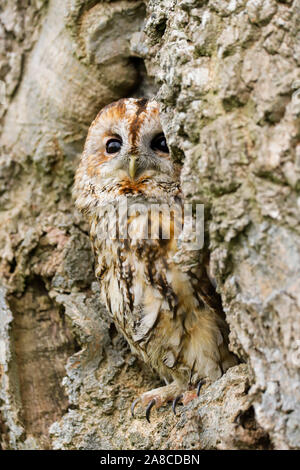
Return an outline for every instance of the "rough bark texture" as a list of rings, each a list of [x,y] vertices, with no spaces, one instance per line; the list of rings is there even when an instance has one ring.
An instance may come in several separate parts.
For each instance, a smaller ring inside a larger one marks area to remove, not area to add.
[[[109,449],[190,449],[300,448],[300,393],[299,372],[300,362],[299,201],[300,149],[299,145],[300,83],[299,0],[281,2],[273,0],[221,1],[179,0],[88,2],[80,0],[7,1],[0,5],[0,80],[6,83],[6,98],[0,107],[2,129],[0,165],[0,380],[0,428],[2,448]],[[182,183],[185,199],[205,203],[211,264],[231,330],[231,347],[245,363],[231,369],[218,381],[203,388],[200,398],[180,410],[179,417],[173,417],[168,406],[154,412],[150,426],[139,409],[135,420],[130,415],[130,403],[140,393],[158,384],[157,378],[131,354],[125,342],[117,333],[99,302],[99,287],[95,281],[87,227],[82,218],[75,210],[71,195],[73,177],[89,124],[102,106],[123,96],[152,96],[155,92],[161,104],[163,125],[175,159],[183,162]]]

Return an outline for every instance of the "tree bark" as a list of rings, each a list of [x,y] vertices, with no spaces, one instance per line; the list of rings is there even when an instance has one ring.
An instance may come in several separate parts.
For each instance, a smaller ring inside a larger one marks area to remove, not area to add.
[[[0,168],[0,429],[2,449],[216,449],[291,449],[300,448],[300,371],[299,201],[300,149],[299,143],[300,85],[299,1],[249,1],[190,0],[110,1],[56,0],[28,2],[2,1],[0,8],[0,87],[1,145]],[[160,383],[147,367],[132,355],[99,302],[99,286],[95,280],[87,226],[70,197],[74,174],[89,125],[101,107],[123,96],[152,96],[156,94],[161,106],[163,126],[174,158],[182,163],[182,187],[186,200],[205,203],[211,269],[217,283],[230,329],[231,348],[244,362],[230,369],[220,380],[204,387],[199,399],[180,409],[179,418],[172,415],[169,406],[154,412],[149,426],[140,409],[133,420],[129,407],[136,396]]]

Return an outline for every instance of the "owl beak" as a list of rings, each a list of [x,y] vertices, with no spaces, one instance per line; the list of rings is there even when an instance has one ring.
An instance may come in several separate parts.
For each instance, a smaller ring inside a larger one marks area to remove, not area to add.
[[[132,179],[134,179],[136,172],[136,163],[137,157],[135,156],[131,156],[129,162],[129,174]]]

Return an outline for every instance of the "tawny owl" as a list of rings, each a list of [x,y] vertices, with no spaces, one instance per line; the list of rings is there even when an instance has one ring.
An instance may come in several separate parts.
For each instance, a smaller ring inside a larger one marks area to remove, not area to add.
[[[213,380],[219,378],[226,369],[236,363],[235,357],[229,352],[227,345],[228,334],[219,298],[211,283],[205,266],[200,265],[184,271],[175,259],[178,241],[174,234],[175,215],[165,221],[160,213],[149,210],[156,204],[162,204],[172,207],[181,207],[180,168],[172,161],[160,122],[158,104],[153,100],[128,98],[111,104],[102,109],[90,127],[83,154],[76,175],[74,191],[77,206],[88,218],[90,225],[90,236],[95,257],[96,275],[100,282],[101,294],[109,314],[130,345],[132,351],[152,367],[166,383],[166,385],[145,393],[138,399],[142,405],[147,406],[146,413],[148,421],[151,407],[173,400],[173,410],[185,391],[195,389],[206,378]],[[119,226],[120,219],[114,216],[112,208],[120,209],[123,202],[127,208],[125,230]],[[159,224],[159,236],[152,237],[151,225]],[[161,236],[167,222],[170,226],[169,237]],[[138,204],[147,209],[130,213],[130,209]]]

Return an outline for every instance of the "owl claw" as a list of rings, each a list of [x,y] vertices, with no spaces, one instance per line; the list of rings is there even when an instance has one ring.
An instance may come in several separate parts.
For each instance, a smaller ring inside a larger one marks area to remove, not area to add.
[[[198,384],[197,389],[197,397],[199,397],[201,388],[202,388],[202,386],[205,382],[205,380],[203,379],[201,379]]]
[[[179,401],[182,401],[185,405],[185,395],[187,392],[183,393],[183,388],[181,384],[177,384],[176,382],[172,382],[172,383],[149,391],[142,394],[139,398],[135,399],[131,406],[131,413],[134,418],[134,411],[137,404],[139,403],[146,408],[146,419],[150,424],[150,417],[151,411],[154,406],[159,408],[169,402],[173,403],[172,404],[172,409],[176,417],[176,407]],[[193,396],[191,399],[195,398],[196,395],[195,390]]]
[[[176,408],[178,402],[180,402],[178,401],[182,399],[183,395],[181,394],[177,396],[176,396],[172,403],[172,409],[174,413],[175,417],[176,415]]]
[[[181,401],[185,405],[195,398],[199,397],[202,386],[206,383],[206,379],[201,379],[198,383],[196,391],[195,390],[190,390],[180,394],[180,388],[176,387],[172,384],[147,392],[134,400],[131,406],[131,413],[133,418],[135,417],[134,413],[136,405],[140,403],[143,405],[147,405],[146,410],[146,419],[150,424],[150,416],[152,408],[155,406],[159,407],[169,401],[172,401],[172,409],[175,416],[176,416],[176,408],[179,401]],[[173,399],[174,395],[176,397]]]
[[[138,398],[134,400],[131,406],[131,412],[133,419],[134,417],[134,412],[135,406],[136,406],[139,401],[140,403],[140,398]]]
[[[146,409],[146,418],[149,423],[150,423],[150,413],[152,408],[155,404],[156,403],[156,399],[154,397],[149,403]],[[131,406],[131,413],[133,418],[135,417],[134,415],[134,411],[136,406],[141,400],[142,399],[138,398],[134,400]]]
[[[155,404],[156,402],[155,398],[151,400],[146,409],[146,418],[149,423],[150,423],[150,413],[152,408]]]

